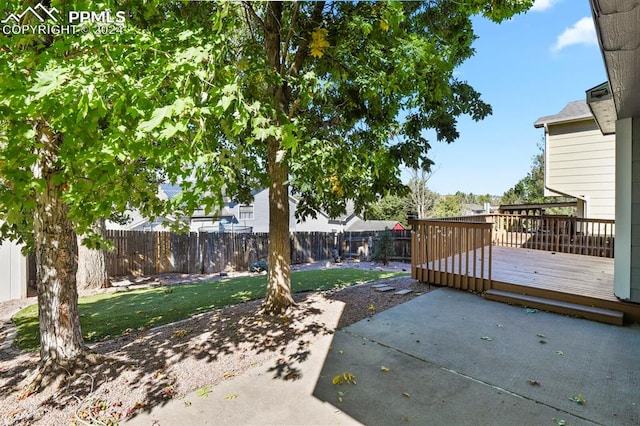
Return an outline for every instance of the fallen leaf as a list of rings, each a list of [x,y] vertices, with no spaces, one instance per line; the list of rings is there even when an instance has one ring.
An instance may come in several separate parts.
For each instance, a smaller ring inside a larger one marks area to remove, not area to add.
[[[346,383],[349,384],[356,384],[355,375],[346,372],[335,376],[332,380],[332,384],[337,385],[342,385]]]
[[[482,336],[481,339],[487,341],[492,341],[493,339],[491,337],[487,336]]]
[[[560,350],[556,350],[555,352],[556,354],[561,356],[564,355],[564,352]]]
[[[207,386],[209,385],[201,387],[197,392],[197,395],[201,397],[208,397],[209,393],[213,392],[211,386]]]
[[[546,338],[546,337],[545,335],[541,333],[537,333],[536,335],[537,337]]]
[[[499,328],[503,328],[505,326],[502,324],[497,324],[496,326]]]
[[[233,372],[224,372],[222,377],[226,379],[231,378],[235,376],[235,373]]]
[[[411,395],[407,392],[403,392],[402,395],[405,397],[409,398],[410,396]]]
[[[411,417],[403,415],[402,418],[403,421],[408,422],[411,420]]]
[[[191,406],[191,402],[189,401],[184,401],[184,406],[187,407]]]
[[[342,375],[342,377],[347,384],[356,384],[356,377],[352,373],[344,372]]]
[[[533,386],[540,386],[540,383],[536,380],[532,379],[528,379],[527,382],[529,384]]]
[[[553,418],[552,420],[553,420],[556,425],[562,426],[566,426],[566,421],[562,419]]]
[[[184,329],[179,329],[181,330],[178,330],[173,333],[173,337],[178,338],[179,338],[183,337],[189,333],[189,331]]]
[[[371,305],[370,303],[369,310],[374,311],[375,311],[375,307],[372,303]]]
[[[25,410],[23,409],[25,408],[20,408],[20,409],[10,412],[9,415],[12,419],[16,417]]]
[[[544,340],[539,340],[539,343],[541,344],[545,344],[548,343]]]
[[[537,313],[539,312],[538,309],[530,308],[525,308],[525,312],[528,313]]]
[[[390,370],[390,369],[384,366],[381,366],[380,369],[382,372],[389,372]]]
[[[585,398],[584,398],[582,394],[579,394],[579,395],[569,398],[571,401],[575,402],[580,405],[582,405],[586,403],[587,402]]]
[[[225,396],[226,401],[227,400],[231,400],[236,399],[238,395],[236,394],[229,394]]]

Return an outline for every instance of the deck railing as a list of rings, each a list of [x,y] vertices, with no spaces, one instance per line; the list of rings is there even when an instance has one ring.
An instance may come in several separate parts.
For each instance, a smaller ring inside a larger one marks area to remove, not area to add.
[[[448,218],[412,220],[412,277],[420,281],[479,292],[490,289],[491,283],[492,245],[510,247],[516,247],[613,258],[614,251],[615,224],[614,220],[588,219],[563,216],[547,216],[494,214]]]
[[[511,215],[491,215],[494,226],[494,245],[510,247],[520,247],[541,250],[613,258],[614,252],[615,220],[589,219],[563,216]]]
[[[565,216],[543,215],[492,214],[429,219],[433,221],[444,222],[470,222],[493,223],[493,245],[498,246],[528,248],[549,251],[613,258],[614,254],[615,221],[606,219],[589,219]]]
[[[490,288],[491,278],[491,239],[492,223],[458,222],[449,222],[438,220],[417,220],[412,223],[413,230],[412,247],[412,277],[420,281],[478,292],[482,292]]]

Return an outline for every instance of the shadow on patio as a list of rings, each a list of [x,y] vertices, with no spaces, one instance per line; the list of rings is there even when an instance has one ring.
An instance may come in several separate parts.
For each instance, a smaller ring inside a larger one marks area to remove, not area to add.
[[[637,392],[640,381],[640,326],[619,327],[488,301],[474,294],[452,289],[441,288],[341,330],[334,335],[332,346],[314,391],[316,397],[333,405],[363,424],[419,424],[442,425],[585,424],[631,425],[640,422],[640,403]],[[355,375],[356,384],[334,385],[332,379],[343,372]]]

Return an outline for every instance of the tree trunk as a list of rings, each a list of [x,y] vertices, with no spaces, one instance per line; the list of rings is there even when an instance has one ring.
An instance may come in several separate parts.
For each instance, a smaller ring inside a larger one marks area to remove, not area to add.
[[[71,365],[86,351],[80,326],[76,282],[76,237],[72,224],[68,218],[68,207],[61,197],[66,185],[56,179],[61,172],[57,165],[59,148],[62,142],[62,136],[53,132],[44,119],[39,119],[36,126],[38,141],[41,145],[38,162],[34,167],[35,175],[43,180],[43,187],[36,192],[36,207],[34,215],[34,235],[37,270],[37,284],[39,313],[40,347],[41,362],[45,370],[49,368],[57,369]]]
[[[82,289],[86,289],[107,288],[111,286],[108,275],[107,263],[108,259],[106,250],[100,249],[89,249],[82,244],[82,237],[80,237],[78,244],[78,270],[76,276],[77,288]],[[105,219],[100,219],[97,223],[92,226],[92,230],[104,237],[106,229],[105,224]]]
[[[263,304],[263,309],[265,313],[279,314],[284,313],[289,306],[295,304],[291,294],[290,271],[291,256],[290,252],[289,225],[288,176],[289,171],[285,151],[280,151],[280,141],[271,136],[267,141],[267,151],[268,173],[270,178],[269,197],[269,243],[267,295]],[[264,29],[265,33],[264,41],[266,57],[270,67],[276,73],[280,68],[280,34],[283,6],[282,2],[270,2],[267,6]],[[286,88],[282,86],[271,87],[271,95],[275,103],[277,112],[284,115],[288,112],[288,98]],[[280,117],[274,117],[277,121]]]
[[[267,295],[263,304],[263,310],[268,313],[277,314],[284,313],[289,306],[295,304],[291,295],[290,272],[290,264],[291,260],[289,230],[289,211],[288,188],[286,181],[288,177],[288,168],[284,160],[278,162],[276,158],[279,150],[279,142],[275,139],[270,139],[268,150],[268,166],[271,179],[269,191],[269,243]]]

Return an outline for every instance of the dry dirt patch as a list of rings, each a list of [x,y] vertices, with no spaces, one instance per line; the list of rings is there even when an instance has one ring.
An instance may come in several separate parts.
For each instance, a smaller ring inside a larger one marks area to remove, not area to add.
[[[92,350],[105,356],[105,362],[79,374],[66,377],[61,387],[32,394],[21,386],[21,382],[37,365],[38,355],[4,348],[0,353],[0,417],[5,425],[23,424],[62,425],[87,422],[117,422],[139,410],[147,409],[206,386],[211,386],[241,374],[249,368],[267,362],[275,362],[274,374],[285,380],[295,380],[298,373],[294,366],[279,357],[291,342],[296,342],[296,361],[303,361],[316,336],[334,332],[327,324],[324,307],[337,301],[346,303],[337,327],[349,325],[429,291],[431,287],[403,277],[386,281],[397,290],[408,289],[414,290],[406,295],[396,295],[392,292],[376,292],[371,283],[330,291],[295,294],[297,307],[284,316],[265,316],[257,313],[261,300],[253,301],[202,314],[190,319],[142,332],[134,332],[126,336],[94,345]],[[121,280],[119,285],[134,286],[204,280],[213,276],[165,276],[137,278],[138,282]],[[4,321],[29,301],[19,301],[0,305],[0,321]],[[380,268],[376,265],[364,263],[339,267]],[[408,268],[407,264],[391,264],[384,269],[397,270]],[[315,264],[296,267],[302,269],[328,266]],[[6,323],[0,331],[0,339],[6,338]]]

